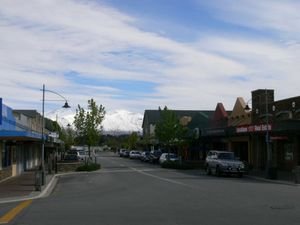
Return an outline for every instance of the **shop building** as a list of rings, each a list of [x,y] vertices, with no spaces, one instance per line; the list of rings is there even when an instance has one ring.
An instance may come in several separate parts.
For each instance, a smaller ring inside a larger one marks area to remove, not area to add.
[[[42,116],[35,110],[14,110],[2,103],[2,99],[0,97],[0,180],[2,180],[12,176],[20,175],[24,171],[37,168],[41,163],[42,118]],[[57,149],[57,143],[61,143],[61,140],[56,140],[48,135],[50,130],[45,129],[45,136],[46,144],[45,155],[46,163],[48,157],[53,150]]]

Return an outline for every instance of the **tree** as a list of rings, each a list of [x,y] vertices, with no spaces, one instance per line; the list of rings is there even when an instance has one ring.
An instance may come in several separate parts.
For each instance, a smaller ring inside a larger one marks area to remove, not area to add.
[[[74,145],[75,133],[74,129],[69,125],[66,127],[68,128],[64,128],[64,126],[61,130],[60,135],[61,140],[63,140],[65,145],[65,149],[68,150],[70,150],[72,145]]]
[[[78,138],[82,140],[84,144],[88,145],[89,156],[90,158],[90,147],[98,144],[100,137],[102,128],[101,125],[105,115],[105,109],[103,105],[98,106],[94,100],[90,99],[89,101],[88,99],[88,110],[84,110],[80,105],[78,105],[78,109],[76,109],[76,115],[75,115],[73,124],[74,124]]]
[[[184,134],[184,127],[181,125],[179,120],[174,111],[170,110],[165,106],[163,110],[162,111],[160,107],[159,109],[160,113],[160,119],[155,128],[155,134],[159,141],[160,142],[164,144],[168,147],[173,144],[181,140]]]
[[[136,132],[132,132],[130,136],[128,137],[127,142],[128,149],[135,149],[139,138]]]

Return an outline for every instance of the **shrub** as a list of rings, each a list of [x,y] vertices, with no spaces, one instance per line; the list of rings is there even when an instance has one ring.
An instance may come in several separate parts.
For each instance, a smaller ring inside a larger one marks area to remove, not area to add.
[[[101,165],[96,163],[87,163],[83,165],[78,167],[76,170],[77,171],[89,171],[87,172],[92,171],[99,170],[101,167]]]

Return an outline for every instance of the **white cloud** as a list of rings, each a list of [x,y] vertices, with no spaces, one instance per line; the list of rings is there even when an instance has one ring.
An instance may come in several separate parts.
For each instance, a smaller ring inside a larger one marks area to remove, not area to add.
[[[284,39],[280,42],[267,39],[252,39],[234,34],[221,35],[217,37],[212,34],[202,37],[197,43],[183,43],[152,33],[138,29],[134,24],[139,20],[106,5],[82,1],[56,1],[52,0],[23,2],[16,0],[2,0],[0,5],[0,76],[3,86],[0,90],[0,96],[8,100],[8,104],[14,106],[28,101],[28,107],[35,106],[41,95],[39,90],[44,82],[48,89],[57,91],[62,94],[75,105],[79,104],[84,105],[91,97],[111,110],[124,108],[142,112],[145,108],[156,108],[160,105],[167,105],[173,108],[206,109],[213,109],[218,102],[223,101],[233,105],[237,95],[249,95],[251,90],[258,88],[271,88],[280,89],[283,84],[292,85],[299,81],[296,74],[299,70],[299,44],[294,39]],[[299,18],[292,6],[279,2],[273,3],[271,9],[266,10],[267,4],[263,3],[254,4],[249,1],[244,1],[240,4],[231,4],[227,3],[217,8],[218,16],[231,22],[254,28],[266,28],[287,33],[287,36],[299,37]],[[145,98],[129,99],[119,98],[122,93],[118,88],[106,85],[98,86],[98,82],[87,84],[79,81],[83,79],[90,79],[100,81],[105,79],[153,82],[157,85],[154,89],[156,93],[140,94]],[[282,96],[295,93],[295,87],[283,91]],[[287,13],[289,14],[288,23],[278,22]],[[77,78],[64,75],[72,71],[77,74]],[[243,76],[247,81],[236,79]],[[272,18],[272,13],[277,13],[275,19]],[[245,16],[237,20],[241,15]]]
[[[300,16],[299,14],[300,2],[296,0],[287,0],[283,1],[279,0],[266,0],[262,1],[242,0],[238,1],[230,0],[223,0],[221,5],[219,1],[212,0],[208,4],[217,10],[216,16],[232,23],[250,27],[254,29],[268,29],[273,30],[279,32],[278,34],[284,36],[291,33],[296,34],[299,39],[300,29]]]

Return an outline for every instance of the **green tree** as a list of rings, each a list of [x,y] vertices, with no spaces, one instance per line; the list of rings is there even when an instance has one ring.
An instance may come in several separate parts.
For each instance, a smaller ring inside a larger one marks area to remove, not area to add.
[[[105,109],[103,105],[98,106],[94,100],[90,99],[89,101],[88,99],[88,110],[86,110],[79,105],[78,104],[78,109],[76,109],[76,114],[74,118],[74,122],[73,123],[76,130],[77,137],[81,140],[88,146],[89,156],[90,158],[90,147],[98,144],[100,137],[102,128],[101,125],[105,115]]]
[[[184,128],[180,123],[179,119],[175,113],[173,112],[175,111],[170,110],[165,106],[163,110],[162,111],[160,107],[159,109],[160,113],[160,119],[155,128],[155,134],[156,138],[158,138],[159,142],[165,144],[169,150],[170,146],[181,141],[182,138],[184,134],[185,129]]]
[[[139,138],[136,132],[132,132],[129,137],[128,136],[127,143],[128,149],[135,149],[137,145],[138,140]]]
[[[72,145],[74,145],[75,133],[74,129],[69,125],[68,124],[67,128],[62,127],[60,134],[61,139],[64,141],[65,147],[66,150],[70,150]]]

